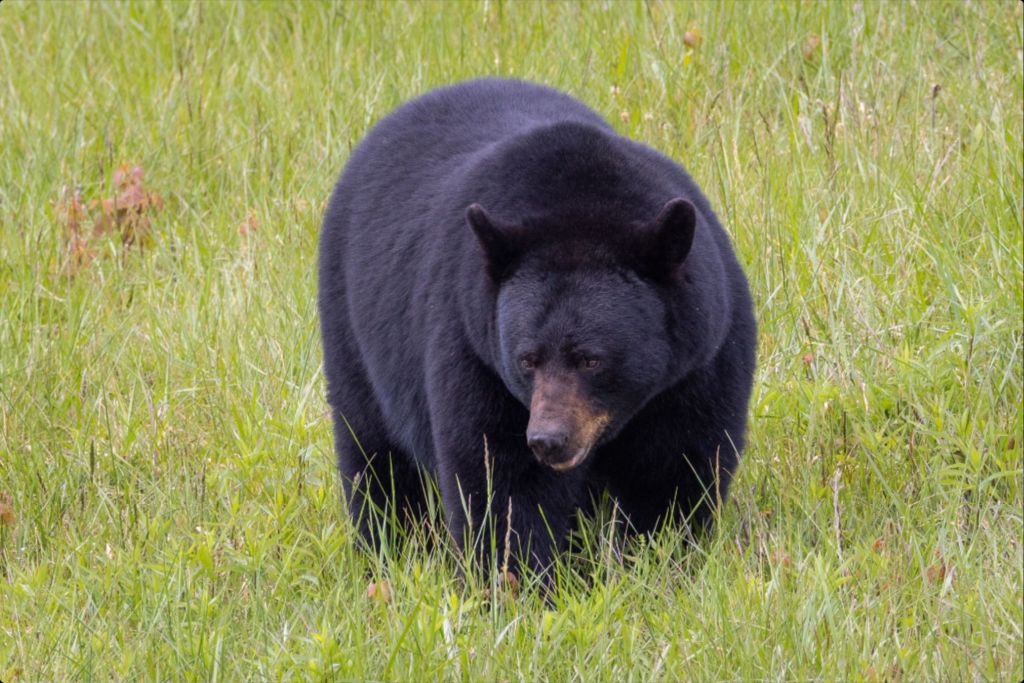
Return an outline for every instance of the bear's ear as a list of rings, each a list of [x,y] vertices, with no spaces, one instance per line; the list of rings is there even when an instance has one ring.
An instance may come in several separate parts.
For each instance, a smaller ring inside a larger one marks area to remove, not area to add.
[[[692,203],[682,198],[675,198],[666,203],[654,221],[646,230],[648,238],[646,253],[646,265],[657,278],[671,279],[687,257],[692,246],[696,225],[696,209]]]
[[[495,280],[499,279],[506,269],[518,255],[519,251],[516,238],[512,228],[494,220],[479,204],[474,203],[468,207],[465,214],[467,223],[475,234],[483,250],[487,260],[489,273]]]

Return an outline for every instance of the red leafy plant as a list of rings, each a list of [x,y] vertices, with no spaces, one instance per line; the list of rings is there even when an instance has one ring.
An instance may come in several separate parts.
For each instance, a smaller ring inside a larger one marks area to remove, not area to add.
[[[158,193],[148,191],[144,184],[144,168],[140,165],[124,164],[114,171],[112,178],[112,197],[93,199],[87,202],[83,198],[80,190],[65,190],[64,195],[56,204],[56,217],[63,231],[65,243],[65,270],[72,275],[93,261],[97,254],[95,247],[99,239],[109,236],[118,238],[122,252],[135,245],[141,248],[149,243],[152,237],[151,215],[164,207],[164,200]]]

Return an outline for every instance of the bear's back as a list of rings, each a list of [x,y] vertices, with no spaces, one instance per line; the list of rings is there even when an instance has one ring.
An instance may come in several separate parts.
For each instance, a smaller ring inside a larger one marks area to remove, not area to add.
[[[324,225],[323,246],[357,268],[372,262],[375,268],[405,269],[418,261],[423,240],[445,239],[462,225],[438,225],[438,208],[444,213],[454,205],[461,211],[474,200],[453,196],[473,183],[466,183],[492,148],[531,130],[560,123],[580,123],[613,131],[599,115],[574,98],[548,87],[517,80],[486,78],[439,88],[406,103],[374,125],[350,157],[330,203]]]
[[[372,129],[349,164],[360,163],[359,154],[368,157],[383,165],[421,161],[428,168],[422,170],[435,171],[447,161],[467,155],[534,128],[561,122],[578,122],[610,129],[605,121],[587,106],[565,94],[542,85],[515,80],[488,78],[465,82],[431,91],[405,104],[383,119]]]

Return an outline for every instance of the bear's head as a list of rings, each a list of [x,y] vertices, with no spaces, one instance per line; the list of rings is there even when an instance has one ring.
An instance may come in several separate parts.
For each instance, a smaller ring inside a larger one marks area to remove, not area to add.
[[[655,216],[629,224],[601,225],[599,220],[564,218],[510,224],[494,218],[476,203],[468,208],[465,217],[482,247],[494,299],[495,365],[509,391],[530,410],[526,442],[539,461],[557,470],[568,470],[584,462],[597,446],[613,438],[650,399],[670,386],[679,370],[678,345],[673,343],[677,324],[670,310],[686,277],[681,268],[691,250],[697,221],[695,207],[684,199],[672,199]]]

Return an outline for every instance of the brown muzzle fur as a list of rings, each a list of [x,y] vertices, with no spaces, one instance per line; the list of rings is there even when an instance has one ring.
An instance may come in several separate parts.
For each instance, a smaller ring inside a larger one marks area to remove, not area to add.
[[[550,373],[538,372],[535,376],[526,441],[539,461],[557,470],[566,470],[574,468],[585,460],[610,420],[610,416],[587,399],[579,380],[573,373]]]

